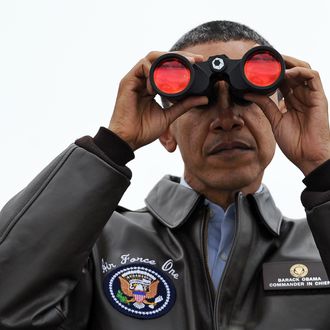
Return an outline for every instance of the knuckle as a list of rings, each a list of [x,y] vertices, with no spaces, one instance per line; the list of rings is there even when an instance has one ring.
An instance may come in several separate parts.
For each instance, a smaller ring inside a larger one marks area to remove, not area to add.
[[[143,58],[137,63],[137,67],[141,67],[142,65],[142,67],[147,65],[147,63],[151,63],[150,62],[146,56],[145,58]]]
[[[309,69],[311,69],[311,65],[307,62],[305,61],[301,62],[303,63],[303,66]]]
[[[129,72],[121,78],[120,83],[119,81],[119,86],[123,86],[124,85],[129,81],[131,76],[132,76],[132,71]]]
[[[317,78],[320,78],[320,75],[318,71],[314,70],[312,70],[313,75]]]
[[[149,63],[150,63],[154,61],[163,54],[164,54],[164,52],[156,51],[151,51],[145,56],[144,60],[148,62]]]
[[[159,52],[153,51],[152,51],[148,52],[148,54],[146,56],[146,58],[152,58]]]
[[[119,88],[119,91],[123,91],[128,88],[126,87],[129,86],[131,84],[132,78],[128,73],[126,76],[125,76],[120,80],[118,88]]]
[[[121,89],[125,86],[127,78],[126,77],[126,76],[122,78],[119,83],[119,89]]]

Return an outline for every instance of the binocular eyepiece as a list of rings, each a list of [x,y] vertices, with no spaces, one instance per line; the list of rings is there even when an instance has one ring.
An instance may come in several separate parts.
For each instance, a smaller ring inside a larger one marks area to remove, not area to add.
[[[207,61],[191,64],[187,58],[177,53],[168,53],[161,56],[152,64],[150,74],[150,81],[153,88],[158,94],[171,100],[179,100],[188,96],[195,95],[204,95],[212,97],[214,83],[220,80],[226,81],[229,85],[230,92],[236,101],[244,104],[243,94],[248,92],[266,95],[270,95],[276,91],[284,77],[285,69],[285,64],[281,55],[273,48],[266,46],[257,46],[245,53],[242,59],[231,59],[224,55],[218,55],[210,57]]]

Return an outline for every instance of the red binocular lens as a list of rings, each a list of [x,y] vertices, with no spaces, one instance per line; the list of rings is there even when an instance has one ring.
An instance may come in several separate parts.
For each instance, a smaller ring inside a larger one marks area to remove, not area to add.
[[[186,89],[190,82],[191,78],[191,73],[190,69],[186,65],[186,63],[182,63],[179,59],[166,59],[159,63],[155,69],[153,75],[154,82],[158,89],[164,93],[172,95],[180,93]]]
[[[271,94],[276,90],[284,77],[285,65],[283,58],[275,49],[265,46],[259,46],[251,49],[239,60],[230,59],[225,55],[218,55],[210,57],[207,61],[198,63],[191,64],[184,56],[174,53],[165,54],[158,58],[152,65],[150,73],[150,81],[152,86],[157,93],[170,99],[180,99],[192,95],[210,95],[214,83],[219,80],[225,80],[229,84],[231,93],[236,97],[240,98],[245,92],[252,92],[262,94]]]
[[[278,81],[281,75],[282,70],[282,66],[280,60],[271,53],[267,51],[262,51],[253,53],[248,57],[244,63],[244,75],[248,82],[255,86],[262,87],[266,87],[271,86]]]

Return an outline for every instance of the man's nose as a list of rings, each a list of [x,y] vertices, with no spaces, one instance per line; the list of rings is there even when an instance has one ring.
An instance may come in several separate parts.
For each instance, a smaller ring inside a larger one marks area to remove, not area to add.
[[[238,106],[234,103],[231,95],[229,89],[229,85],[224,81],[220,81],[215,84],[214,89],[214,102],[212,105],[212,110],[214,113],[214,117],[210,125],[210,130],[218,130],[229,131],[233,129],[239,129],[244,126],[244,122],[243,118],[239,115]]]

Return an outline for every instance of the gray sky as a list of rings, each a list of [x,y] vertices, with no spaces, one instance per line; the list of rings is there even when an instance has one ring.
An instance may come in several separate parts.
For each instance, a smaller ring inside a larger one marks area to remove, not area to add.
[[[20,190],[60,152],[76,139],[84,135],[95,135],[100,125],[107,126],[113,109],[118,85],[121,78],[137,61],[151,50],[166,50],[186,31],[199,24],[209,20],[222,19],[237,21],[249,25],[269,40],[279,52],[305,60],[320,73],[326,93],[330,92],[329,40],[330,22],[330,1],[275,1],[190,1],[155,1],[141,0],[137,1],[31,0],[0,0],[0,139],[1,143],[0,182],[0,208],[13,195]],[[157,180],[167,173],[182,175],[182,167],[178,152],[168,155],[158,141],[136,152],[136,158],[129,165],[133,172],[132,184],[121,202],[125,207],[136,208],[142,206],[144,198]],[[277,205],[286,216],[304,217],[304,211],[300,203],[300,193],[304,186],[301,182],[303,175],[278,151],[263,181],[271,190]]]

